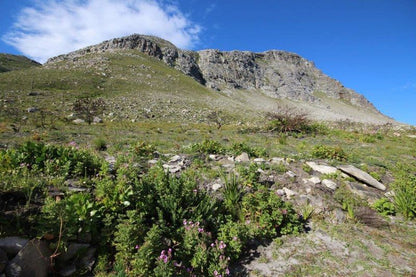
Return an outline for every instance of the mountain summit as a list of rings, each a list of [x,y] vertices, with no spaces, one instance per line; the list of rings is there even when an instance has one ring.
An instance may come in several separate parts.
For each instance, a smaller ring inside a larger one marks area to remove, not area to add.
[[[46,65],[65,60],[75,60],[89,53],[99,53],[121,49],[134,49],[156,58],[190,76],[200,83],[210,88],[220,91],[240,90],[259,91],[273,98],[280,98],[312,103],[318,103],[322,101],[322,96],[343,101],[375,113],[379,113],[373,105],[361,95],[350,89],[345,88],[341,83],[329,77],[316,68],[313,62],[307,60],[296,54],[284,51],[272,50],[261,53],[257,53],[245,51],[232,51],[226,52],[215,50],[188,51],[179,49],[168,41],[156,37],[133,34],[129,36],[108,40],[96,45],[87,47],[83,49],[49,59]]]
[[[382,114],[364,97],[324,74],[311,62],[296,54],[275,50],[258,53],[243,51],[226,51],[212,50],[191,51],[179,49],[171,43],[158,37],[134,34],[126,37],[116,38],[63,55],[49,59],[43,66],[0,74],[0,87],[11,99],[17,97],[16,91],[21,91],[20,96],[33,90],[39,91],[44,99],[41,101],[45,109],[55,109],[60,112],[70,113],[70,104],[76,98],[91,95],[104,97],[109,105],[109,118],[140,121],[146,119],[205,121],[212,112],[221,112],[229,116],[235,122],[248,122],[261,121],[266,112],[273,112],[283,107],[306,115],[311,119],[322,121],[337,121],[346,120],[374,124],[396,123],[395,121]],[[53,100],[59,94],[66,98],[60,102],[65,106],[58,107]]]

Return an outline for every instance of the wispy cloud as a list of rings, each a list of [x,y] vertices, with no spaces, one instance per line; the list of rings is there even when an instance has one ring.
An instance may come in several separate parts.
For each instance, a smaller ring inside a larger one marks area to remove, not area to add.
[[[12,30],[2,37],[3,41],[13,46],[24,54],[40,62],[45,62],[48,58],[75,50],[101,41],[134,33],[146,34],[158,36],[170,41],[181,48],[192,48],[199,40],[200,26],[190,21],[176,6],[160,0],[87,0],[36,0],[33,5],[22,10],[18,16]]]

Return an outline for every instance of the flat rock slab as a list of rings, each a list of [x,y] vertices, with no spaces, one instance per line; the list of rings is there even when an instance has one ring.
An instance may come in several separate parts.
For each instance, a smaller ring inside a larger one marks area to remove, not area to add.
[[[35,239],[28,242],[22,250],[11,260],[6,269],[6,276],[19,277],[27,277],[31,276],[42,277],[47,277],[50,265],[50,258],[52,251],[48,247],[46,242]]]
[[[0,249],[2,249],[8,254],[12,256],[14,256],[27,244],[28,240],[29,239],[26,239],[18,237],[3,237],[5,238],[0,238]]]
[[[344,165],[342,166],[338,166],[338,169],[347,174],[368,185],[376,188],[380,190],[385,191],[386,187],[375,179],[372,176],[365,172],[351,165]]]
[[[325,165],[321,165],[314,162],[306,162],[307,165],[313,169],[313,170],[322,174],[332,174],[337,172],[337,168],[331,166]]]

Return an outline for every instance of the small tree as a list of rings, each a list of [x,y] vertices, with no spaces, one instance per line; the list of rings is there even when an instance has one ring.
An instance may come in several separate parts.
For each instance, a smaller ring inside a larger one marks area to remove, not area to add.
[[[221,116],[221,112],[219,111],[214,111],[207,115],[207,117],[208,121],[216,125],[217,129],[221,129],[222,126],[224,121],[222,117]]]
[[[75,101],[73,105],[73,109],[75,113],[83,119],[90,125],[93,121],[95,116],[102,114],[105,109],[106,104],[102,98],[92,98],[86,97],[88,98],[81,98]]]

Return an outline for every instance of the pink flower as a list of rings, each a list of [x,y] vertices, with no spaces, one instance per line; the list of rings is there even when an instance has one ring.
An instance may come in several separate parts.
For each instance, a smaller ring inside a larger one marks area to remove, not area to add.
[[[136,244],[135,249],[139,249],[140,247],[141,246],[137,245]]]
[[[226,248],[226,244],[222,241],[220,241],[219,248],[219,249],[223,249]]]

